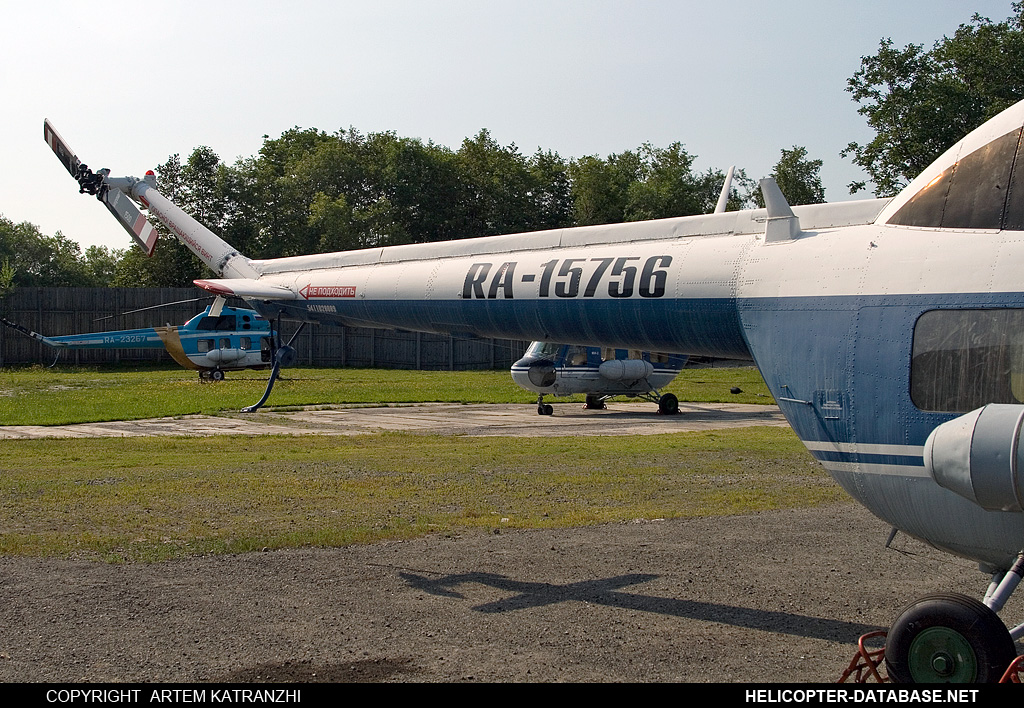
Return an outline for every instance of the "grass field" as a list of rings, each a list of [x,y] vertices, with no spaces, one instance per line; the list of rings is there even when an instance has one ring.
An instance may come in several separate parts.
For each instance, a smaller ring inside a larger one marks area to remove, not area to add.
[[[266,386],[268,371],[234,372],[223,382],[200,382],[195,373],[178,368],[48,368],[38,366],[0,369],[0,425],[51,425],[236,411],[259,400]],[[287,368],[275,387],[267,406],[274,407],[339,403],[374,404],[421,402],[504,403],[532,403],[537,397],[515,385],[507,371],[424,372],[403,370]],[[752,403],[773,403],[756,368],[685,369],[667,389],[682,401]],[[737,385],[744,393],[733,395],[729,390]]]
[[[632,437],[481,438],[394,434],[347,437],[147,438],[6,441],[0,444],[0,553],[152,561],[184,555],[299,546],[330,546],[482,527],[491,529],[557,527],[629,520],[729,514],[818,504],[839,499],[842,493],[787,428],[761,428]]]
[[[677,517],[730,514],[827,503],[844,496],[787,428],[765,427],[630,437],[481,438],[391,433],[349,437],[191,437],[13,440],[0,442],[0,554],[79,557],[110,561],[155,561],[189,555],[301,546],[332,546],[470,529],[537,528]],[[251,373],[219,384],[201,383],[181,370],[54,370],[29,368],[0,371],[0,419],[5,423],[47,424],[204,413],[235,409],[259,397],[266,377]],[[489,402],[532,401],[533,397],[512,385],[507,372],[430,372],[298,369],[274,391],[276,405],[437,401]],[[755,369],[703,369],[684,372],[671,388],[683,401],[771,402]],[[744,388],[745,394],[729,394],[731,386]]]

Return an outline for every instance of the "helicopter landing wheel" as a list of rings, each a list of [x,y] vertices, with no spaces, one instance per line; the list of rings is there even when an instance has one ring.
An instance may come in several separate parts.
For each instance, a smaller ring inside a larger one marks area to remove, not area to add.
[[[538,415],[553,415],[553,407],[549,404],[539,404],[537,409]]]
[[[679,413],[679,405],[677,397],[673,394],[667,393],[660,397],[658,402],[659,406],[659,413],[665,415],[675,415]]]
[[[221,381],[225,379],[225,374],[222,370],[218,369],[214,369],[214,370],[210,372],[209,377],[214,381]]]
[[[885,660],[890,680],[895,683],[994,683],[999,681],[1006,669],[1016,656],[1015,645],[1002,621],[994,611],[973,598],[954,593],[941,593],[921,598],[905,608],[889,630],[885,648]]]

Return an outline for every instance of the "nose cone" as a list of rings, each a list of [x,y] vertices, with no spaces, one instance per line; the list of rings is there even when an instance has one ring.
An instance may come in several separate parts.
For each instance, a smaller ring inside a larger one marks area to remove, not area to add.
[[[528,390],[543,392],[542,389],[549,389],[556,382],[556,371],[554,363],[548,359],[529,357],[524,357],[513,365],[511,370],[512,378],[516,384]]]

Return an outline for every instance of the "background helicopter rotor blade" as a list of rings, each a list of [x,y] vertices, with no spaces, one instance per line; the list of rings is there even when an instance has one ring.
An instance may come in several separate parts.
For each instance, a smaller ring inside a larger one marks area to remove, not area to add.
[[[155,305],[123,312],[94,319],[93,322],[97,322],[115,318],[130,314],[167,307],[175,305],[206,300],[212,300],[216,296],[206,296],[182,300]]]

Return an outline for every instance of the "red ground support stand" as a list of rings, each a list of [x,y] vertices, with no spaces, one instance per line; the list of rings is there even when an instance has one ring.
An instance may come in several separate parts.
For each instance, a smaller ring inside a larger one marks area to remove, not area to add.
[[[858,641],[858,651],[851,661],[849,666],[844,672],[838,683],[844,683],[853,675],[853,683],[866,683],[872,678],[879,683],[888,683],[888,678],[880,673],[879,669],[884,659],[884,646],[877,649],[868,649],[864,644],[869,640],[877,638],[884,639],[887,635],[887,631],[881,630],[863,635]]]
[[[881,674],[879,670],[884,659],[885,648],[869,649],[864,644],[869,640],[877,638],[885,639],[887,631],[877,631],[863,635],[858,641],[858,651],[837,683],[844,683],[853,676],[852,683],[866,683],[872,678],[879,683],[888,683],[888,677]],[[1012,662],[998,683],[1024,683],[1022,676],[1024,672],[1024,655],[1020,655]]]
[[[1016,658],[1010,665],[1000,680],[1000,683],[1022,683],[1021,674],[1024,673],[1024,654]]]

